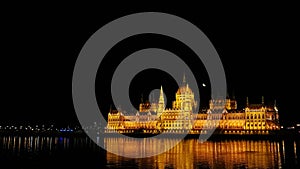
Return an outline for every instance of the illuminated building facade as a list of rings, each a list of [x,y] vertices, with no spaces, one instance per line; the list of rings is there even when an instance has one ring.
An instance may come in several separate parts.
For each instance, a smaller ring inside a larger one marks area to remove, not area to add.
[[[211,99],[209,102],[209,109],[204,112],[194,113],[197,105],[197,103],[194,98],[194,93],[186,82],[184,77],[182,86],[177,90],[175,97],[175,101],[172,102],[172,108],[165,108],[165,103],[163,93],[163,88],[160,89],[160,94],[158,103],[153,103],[151,104],[148,102],[140,104],[139,109],[135,115],[129,116],[122,115],[122,112],[114,111],[109,112],[108,117],[108,123],[105,131],[108,133],[112,132],[129,133],[139,132],[148,133],[158,133],[162,132],[169,133],[182,133],[187,132],[194,134],[206,133],[207,130],[216,128],[220,132],[226,134],[267,134],[271,130],[280,130],[278,109],[277,108],[276,103],[272,106],[266,106],[264,103],[264,98],[262,97],[262,104],[249,104],[248,97],[245,108],[241,110],[237,110],[237,104],[236,100],[228,98],[224,100],[218,99]]]

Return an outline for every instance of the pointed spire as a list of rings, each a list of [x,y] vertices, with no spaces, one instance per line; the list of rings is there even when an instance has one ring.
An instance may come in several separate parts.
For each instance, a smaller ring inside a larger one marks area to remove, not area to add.
[[[249,99],[247,95],[246,100],[246,105],[248,108],[249,104]]]
[[[165,108],[164,95],[162,86],[161,86],[159,99],[158,108],[157,115],[160,116],[162,112],[163,112]]]
[[[186,80],[185,73],[183,75],[183,85],[187,84],[186,83]]]
[[[275,98],[274,103],[274,107],[277,107],[276,100]]]
[[[162,85],[160,91],[159,103],[164,103],[164,97]]]
[[[262,96],[262,105],[264,105],[264,96]]]

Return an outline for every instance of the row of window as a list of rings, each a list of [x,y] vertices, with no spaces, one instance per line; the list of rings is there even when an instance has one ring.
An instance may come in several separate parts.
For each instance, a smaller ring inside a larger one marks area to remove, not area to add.
[[[246,122],[265,122],[265,120],[263,119],[261,120],[249,120]]]
[[[185,124],[162,124],[162,127],[185,127],[183,126],[187,127],[190,125],[187,124],[183,125]]]
[[[120,121],[120,118],[109,118],[108,121]]]
[[[225,119],[229,120],[242,119],[244,119],[244,116],[227,116],[227,117],[225,116],[224,115],[222,119],[220,116],[206,116],[204,117],[198,117],[197,120],[222,120],[220,119],[227,120]]]
[[[258,127],[256,126],[261,127],[261,126],[265,127],[265,124],[247,124],[247,127],[251,127],[249,126],[254,127],[252,126]]]
[[[249,117],[249,115],[247,115],[247,119],[260,119],[260,118],[264,119],[265,117],[263,113],[262,116],[259,114],[258,115],[256,114],[255,113],[253,117],[252,113]]]
[[[160,117],[163,119],[188,119],[188,116],[162,116],[164,117]]]

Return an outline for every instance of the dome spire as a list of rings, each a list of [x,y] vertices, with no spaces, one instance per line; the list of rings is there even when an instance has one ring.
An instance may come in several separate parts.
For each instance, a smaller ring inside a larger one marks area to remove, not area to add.
[[[183,85],[186,85],[186,81],[185,72],[183,75],[183,82],[182,80]]]

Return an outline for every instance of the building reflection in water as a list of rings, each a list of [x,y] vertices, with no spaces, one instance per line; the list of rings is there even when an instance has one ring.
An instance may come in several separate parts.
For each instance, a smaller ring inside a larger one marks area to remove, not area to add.
[[[99,168],[132,168],[300,168],[300,140],[290,140],[288,139],[280,141],[258,140],[235,140],[209,141],[201,143],[196,139],[187,139],[182,141],[174,147],[161,154],[151,157],[134,159],[122,157],[102,150],[91,140],[85,137],[67,138],[69,137],[45,137],[31,136],[27,137],[15,136],[0,136],[0,161],[5,163],[7,161],[2,159],[29,159],[26,164],[23,160],[21,164],[31,166],[31,162],[34,158],[36,163],[42,159],[47,159],[48,164],[56,165],[57,161],[53,161],[53,155],[58,159],[69,159],[73,162],[75,166],[80,162],[85,162],[79,159],[86,157],[85,159]],[[137,141],[130,138],[105,138],[104,140],[100,139],[99,141],[104,141],[107,151],[116,151],[122,153],[128,153],[135,154],[139,152],[145,153],[145,155],[149,154],[156,149],[160,148],[158,142],[162,142],[165,144],[171,144],[179,140],[173,139],[152,139],[149,141],[143,140]],[[102,151],[104,153],[94,153]],[[39,164],[43,165],[45,161]]]
[[[121,164],[126,165],[132,165],[132,167],[147,168],[280,168],[284,167],[288,168],[293,167],[299,167],[299,141],[281,141],[255,140],[235,140],[213,141],[209,141],[201,143],[196,139],[186,139],[181,142],[171,149],[159,155],[152,157],[140,159],[132,159],[123,157],[107,152],[107,163],[108,167],[116,167]],[[142,151],[146,153],[155,149],[159,142],[163,141],[166,144],[177,140],[171,139],[153,139],[150,141],[146,142],[146,140],[138,141],[128,138],[105,138],[104,143],[108,151],[123,153],[125,152],[134,154],[138,151]]]

